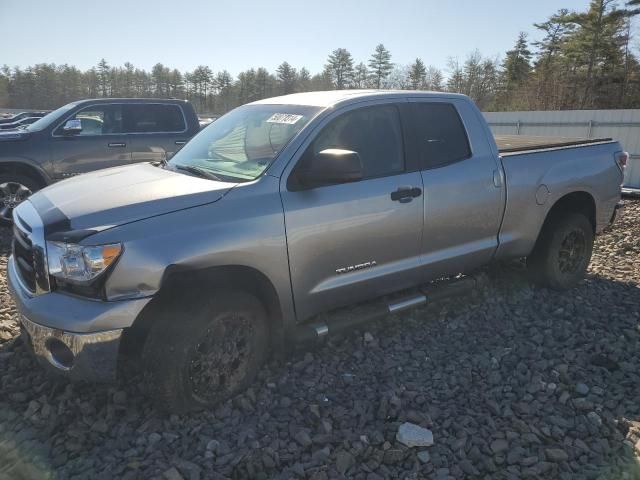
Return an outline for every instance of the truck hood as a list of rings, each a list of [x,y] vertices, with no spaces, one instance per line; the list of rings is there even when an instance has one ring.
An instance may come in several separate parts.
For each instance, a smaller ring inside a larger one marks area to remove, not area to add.
[[[139,164],[130,166],[112,168],[86,174],[59,182],[36,193],[28,199],[37,210],[42,219],[47,238],[72,241],[76,241],[93,233],[147,218],[217,201],[236,185],[235,183],[218,182],[199,178],[168,170],[148,164]]]
[[[0,130],[0,142],[26,140],[30,136],[30,132],[22,130]]]

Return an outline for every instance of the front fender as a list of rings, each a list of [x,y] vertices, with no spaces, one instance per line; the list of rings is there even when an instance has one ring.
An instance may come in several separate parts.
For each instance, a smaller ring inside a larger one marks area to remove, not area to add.
[[[124,251],[105,284],[107,299],[114,300],[148,297],[156,294],[162,286],[169,270],[203,270],[217,267],[236,266],[251,268],[265,276],[273,286],[278,297],[285,323],[295,321],[289,274],[283,211],[278,189],[278,179],[264,175],[259,181],[237,186],[218,202],[150,218],[110,229],[93,235],[83,240],[83,244],[100,244],[118,242],[124,243]]]

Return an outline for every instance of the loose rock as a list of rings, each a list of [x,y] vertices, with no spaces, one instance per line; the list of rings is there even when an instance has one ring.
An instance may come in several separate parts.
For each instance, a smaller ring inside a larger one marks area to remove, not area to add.
[[[433,437],[433,433],[427,429],[411,423],[406,422],[399,427],[396,438],[399,442],[409,447],[425,447],[432,446],[434,442]]]

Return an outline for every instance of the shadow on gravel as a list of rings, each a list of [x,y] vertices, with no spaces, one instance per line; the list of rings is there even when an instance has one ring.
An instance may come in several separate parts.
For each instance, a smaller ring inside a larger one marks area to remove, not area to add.
[[[487,271],[491,281],[484,290],[464,299],[444,302],[370,326],[364,331],[334,338],[310,352],[298,352],[285,362],[271,361],[250,390],[212,411],[186,416],[163,416],[154,411],[135,378],[110,387],[71,383],[45,375],[19,342],[0,344],[0,478],[21,478],[6,467],[9,453],[31,469],[22,478],[185,478],[366,478],[549,478],[640,479],[637,452],[640,448],[640,293],[637,268],[638,240],[629,239],[632,255],[618,262],[616,275],[606,273],[610,259],[622,258],[613,236],[598,242],[593,274],[576,289],[563,293],[530,287],[518,262],[493,266]],[[435,445],[427,449],[407,449],[394,439],[400,424],[407,421],[432,429]]]

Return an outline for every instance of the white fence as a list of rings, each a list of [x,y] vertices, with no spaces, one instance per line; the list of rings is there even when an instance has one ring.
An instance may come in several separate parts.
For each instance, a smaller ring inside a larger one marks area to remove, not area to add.
[[[585,110],[551,111],[493,112],[483,113],[491,128],[495,134],[507,134],[538,135],[572,137],[591,138],[606,138],[610,137],[620,141],[624,149],[629,152],[630,157],[625,174],[624,187],[640,190],[640,109],[627,110]]]

